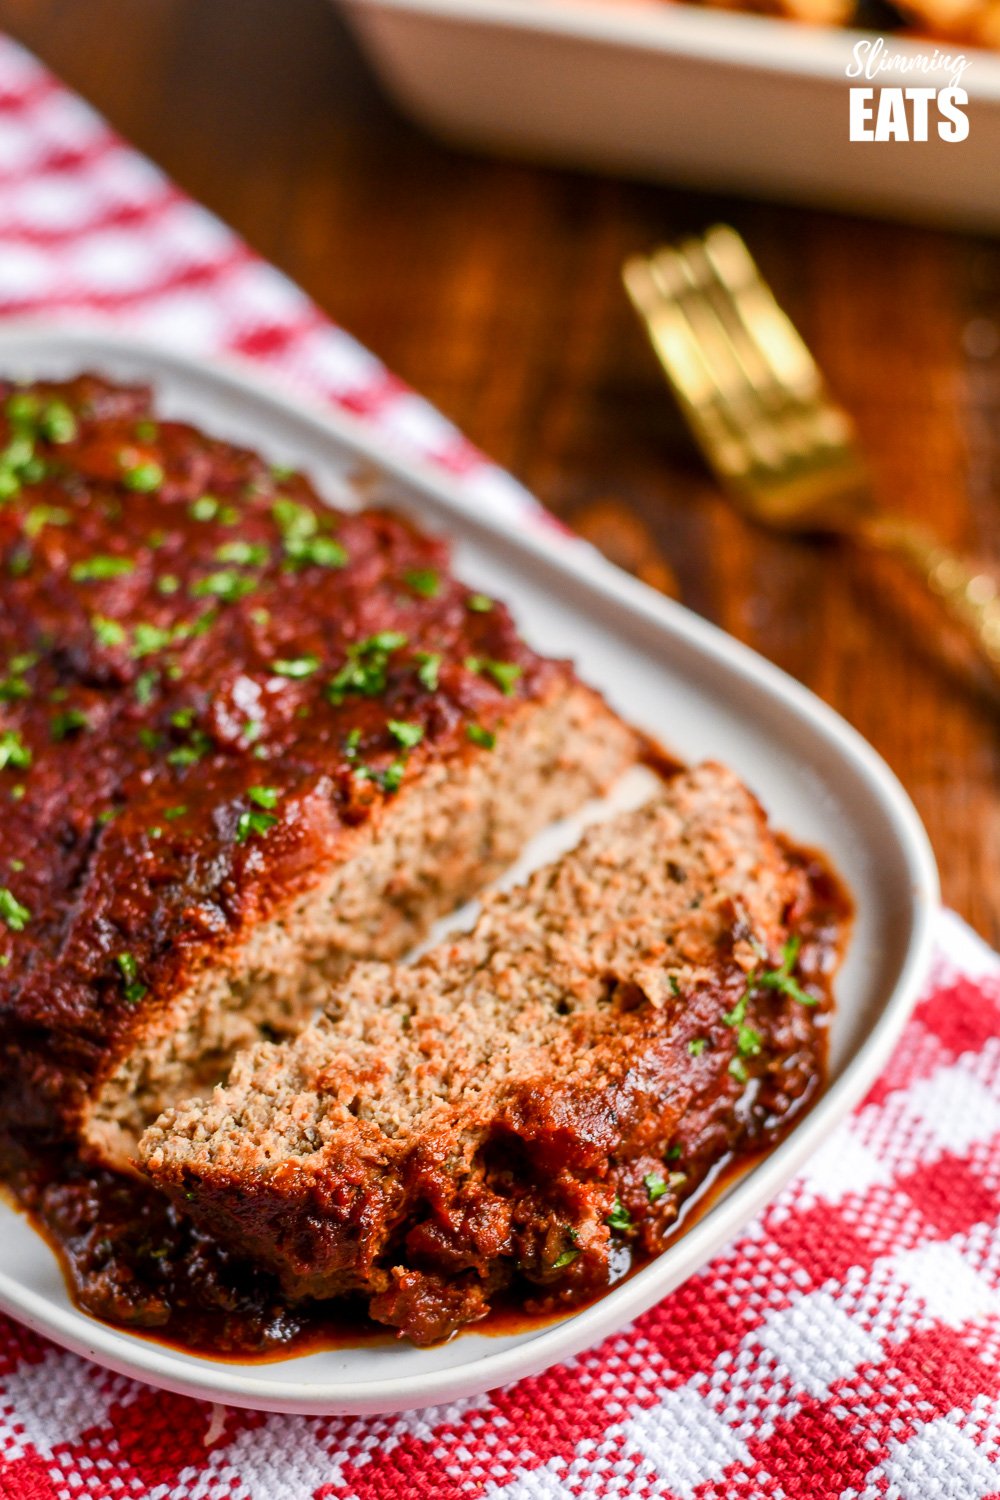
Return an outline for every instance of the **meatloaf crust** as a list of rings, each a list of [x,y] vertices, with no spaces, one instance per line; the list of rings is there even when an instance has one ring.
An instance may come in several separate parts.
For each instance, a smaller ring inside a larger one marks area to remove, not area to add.
[[[0,788],[4,863],[0,875],[0,1127],[53,1138],[79,1136],[88,1151],[115,1164],[127,1160],[139,1130],[173,1099],[217,1080],[238,1045],[293,1029],[350,959],[395,956],[507,864],[536,829],[599,791],[637,753],[634,737],[564,663],[542,659],[521,640],[505,607],[466,588],[450,574],[447,547],[390,510],[331,510],[302,476],[273,468],[258,456],[155,415],[149,391],[86,376],[64,384],[0,385]]]
[[[828,949],[815,946],[816,900],[806,864],[773,834],[757,801],[731,772],[712,764],[678,775],[654,802],[590,829],[576,849],[517,888],[488,898],[474,931],[435,948],[411,966],[360,965],[332,995],[327,1014],[290,1043],[259,1045],[237,1058],[226,1086],[166,1112],[140,1142],[144,1170],[205,1228],[279,1273],[291,1297],[366,1296],[371,1316],[424,1343],[485,1315],[495,1294],[517,1276],[546,1305],[574,1302],[611,1283],[627,1247],[661,1248],[683,1200],[725,1153],[763,1139],[815,1086],[822,1072]]]

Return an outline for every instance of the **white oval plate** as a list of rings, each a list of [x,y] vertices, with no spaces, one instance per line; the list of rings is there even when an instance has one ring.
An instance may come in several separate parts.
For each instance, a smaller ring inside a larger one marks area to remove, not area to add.
[[[897,1039],[927,970],[938,890],[934,860],[914,808],[884,763],[846,723],[796,682],[708,623],[628,577],[581,544],[567,546],[543,528],[469,512],[458,488],[435,472],[386,458],[369,433],[345,416],[302,407],[236,366],[213,368],[102,333],[23,325],[0,331],[0,371],[18,376],[68,374],[87,368],[155,384],[163,410],[307,469],[329,496],[357,463],[380,467],[403,485],[401,502],[428,526],[451,535],[461,576],[510,603],[529,639],[547,653],[568,655],[619,709],[689,761],[713,756],[729,763],[759,793],[778,827],[826,851],[849,884],[858,909],[855,929],[838,985],[829,1089],[780,1146],[734,1185],[660,1257],[593,1305],[540,1328],[500,1337],[465,1333],[445,1346],[423,1351],[395,1342],[256,1363],[195,1357],[95,1321],[71,1305],[55,1258],[21,1215],[0,1203],[0,1307],[57,1342],[112,1369],[181,1393],[264,1410],[311,1413],[387,1413],[478,1394],[564,1359],[619,1329],[687,1278],[769,1201],[875,1080]],[[577,831],[567,828],[534,846],[527,861],[535,865]]]

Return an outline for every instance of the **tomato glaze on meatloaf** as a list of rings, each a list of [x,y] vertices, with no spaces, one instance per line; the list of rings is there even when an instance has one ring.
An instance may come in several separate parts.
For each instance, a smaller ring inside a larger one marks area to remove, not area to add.
[[[255,454],[156,414],[150,391],[86,375],[65,383],[0,384],[0,1045],[0,1128],[40,1139],[76,1139],[95,1160],[127,1164],[140,1130],[175,1099],[212,1086],[241,1045],[294,1030],[353,959],[395,958],[517,856],[527,838],[603,789],[637,754],[637,739],[565,663],[543,659],[521,640],[507,609],[452,577],[447,546],[389,509],[330,509],[302,475],[275,469]]]

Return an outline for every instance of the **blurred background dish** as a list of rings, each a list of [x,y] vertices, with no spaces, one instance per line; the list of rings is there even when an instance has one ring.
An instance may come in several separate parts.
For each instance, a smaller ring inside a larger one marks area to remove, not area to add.
[[[942,140],[852,144],[849,139],[847,70],[861,32],[692,5],[607,0],[338,0],[386,85],[403,110],[447,141],[478,149],[752,195],[956,225],[1000,228],[1000,200],[987,188],[1000,148],[1000,57],[974,50],[962,81],[969,95],[970,134],[960,145]],[[891,52],[906,57],[935,51],[932,43],[891,36]],[[879,84],[913,85],[914,75],[898,69],[879,73]]]

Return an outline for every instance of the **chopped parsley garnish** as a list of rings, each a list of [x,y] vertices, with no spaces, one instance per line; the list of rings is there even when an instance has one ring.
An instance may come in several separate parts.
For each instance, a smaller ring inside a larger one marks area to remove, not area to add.
[[[0,887],[0,917],[11,931],[18,932],[22,931],[31,919],[31,912],[23,904],[19,903],[11,891],[4,887]]]
[[[24,743],[18,732],[10,730],[0,733],[0,769],[13,768],[27,769],[31,765],[32,759],[31,751]]]
[[[165,475],[163,469],[158,463],[150,461],[129,464],[131,454],[122,454],[120,460],[123,465],[122,481],[129,490],[140,493],[149,493],[158,489],[163,483]]]
[[[134,430],[137,440],[147,443],[156,441],[158,436],[158,428],[155,422],[148,420],[144,420],[136,423]]]
[[[486,661],[483,666],[483,670],[496,684],[506,696],[511,696],[514,692],[516,683],[522,675],[523,669],[515,663],[496,661]]]
[[[738,1030],[737,1039],[737,1050],[741,1056],[754,1056],[760,1053],[762,1046],[762,1036],[753,1028],[743,1024]]]
[[[259,739],[263,731],[263,723],[259,720],[250,719],[246,721],[243,727],[243,736],[248,742],[253,743]]]
[[[180,804],[164,809],[164,817],[170,821],[174,821],[186,815],[188,808],[186,804]]]
[[[89,728],[89,721],[86,713],[78,709],[70,709],[54,716],[51,722],[50,729],[52,739],[60,743],[74,733]]]
[[[132,656],[138,658],[160,651],[169,646],[174,638],[174,633],[170,630],[140,621],[134,628],[133,637]]]
[[[220,503],[216,497],[206,494],[194,501],[189,507],[189,513],[192,518],[198,521],[205,522],[213,520],[218,514]]]
[[[152,701],[158,681],[158,673],[152,670],[141,673],[137,678],[135,684],[135,697],[140,706],[146,706]]]
[[[285,539],[285,551],[290,561],[290,566],[300,568],[310,565],[332,568],[343,568],[348,560],[347,551],[341,543],[332,538],[324,536],[315,536],[306,538]]]
[[[365,766],[358,768],[356,774],[360,777],[370,781],[377,785],[385,792],[391,795],[398,791],[405,776],[406,764],[402,759],[396,759],[383,769],[376,769]]]
[[[817,999],[805,991],[794,977],[792,971],[797,960],[801,941],[796,934],[782,947],[782,962],[778,969],[764,972],[757,977],[755,982],[764,987],[778,990],[801,1004],[811,1007],[818,1005]]]
[[[138,739],[141,745],[150,752],[157,750],[162,742],[162,737],[155,731],[148,727],[141,727],[138,732]]]
[[[354,759],[357,755],[362,737],[362,730],[356,727],[351,729],[345,738],[345,747],[344,751],[345,755],[348,759]]]
[[[135,570],[134,560],[120,556],[98,555],[73,564],[70,570],[71,579],[78,582],[107,580],[130,574]]]
[[[649,1173],[644,1176],[643,1180],[650,1203],[654,1203],[669,1191],[668,1183],[658,1173]]]
[[[270,550],[264,543],[254,543],[244,540],[236,540],[222,544],[216,551],[216,556],[220,562],[244,566],[265,566],[270,558]]]
[[[610,1214],[605,1221],[612,1230],[623,1233],[630,1231],[634,1226],[628,1211],[616,1195]]]
[[[387,726],[391,735],[401,746],[408,749],[417,746],[424,737],[424,730],[422,726],[416,723],[389,719]]]
[[[562,1269],[572,1263],[580,1254],[580,1250],[574,1247],[569,1247],[561,1252],[559,1256],[553,1261],[551,1269],[556,1270]]]
[[[467,656],[464,662],[466,669],[478,675],[488,675],[506,696],[511,696],[523,670],[520,666],[514,663],[486,659],[475,656]]]
[[[26,795],[27,787],[22,783],[18,783],[11,788],[10,793],[12,800],[19,801]]]
[[[698,1037],[689,1041],[688,1046],[688,1051],[690,1055],[695,1057],[699,1056],[704,1052],[708,1045],[708,1038],[704,1037]]]
[[[681,995],[681,988],[676,977],[673,973],[668,973],[667,978],[670,989],[673,996],[678,997]]]
[[[439,683],[439,676],[442,659],[441,653],[416,652],[415,658],[418,663],[417,677],[420,682],[427,690],[432,692],[437,690]]]
[[[126,629],[117,621],[103,616],[97,615],[92,617],[91,623],[94,634],[100,644],[104,646],[113,647],[123,644],[127,638]]]
[[[52,399],[44,407],[39,418],[38,425],[42,435],[54,444],[63,444],[73,441],[77,435],[78,427],[76,418],[70,407],[63,401]]]
[[[488,613],[494,608],[494,602],[490,597],[480,593],[473,593],[466,599],[466,606],[469,611],[475,613]]]
[[[466,726],[466,737],[473,743],[484,748],[491,750],[495,748],[496,740],[495,734],[476,723],[471,723]]]
[[[96,821],[99,826],[104,826],[108,824],[118,815],[119,809],[114,807],[108,807],[100,812],[97,816]]]
[[[175,594],[180,589],[180,580],[176,575],[170,574],[163,574],[157,580],[155,585],[158,592],[162,595],[167,596]]]
[[[728,1072],[733,1077],[741,1084],[745,1084],[749,1076],[745,1065],[740,1057],[734,1057],[730,1062],[728,1066]]]
[[[254,835],[264,835],[279,821],[276,816],[268,812],[254,809],[243,811],[240,815],[237,823],[236,834],[237,841],[241,843],[248,841]]]
[[[196,582],[191,588],[190,593],[195,597],[215,596],[228,603],[234,603],[253,591],[257,586],[257,580],[250,576],[228,569],[215,572]]]
[[[12,701],[24,699],[30,696],[30,688],[25,678],[17,674],[13,674],[0,680],[0,701]]]
[[[168,763],[175,766],[190,766],[198,763],[209,748],[210,742],[207,736],[200,732],[196,732],[190,744],[176,747],[166,757]]]
[[[435,569],[414,569],[408,571],[404,574],[405,582],[414,593],[423,598],[434,598],[439,595],[441,588],[440,576]]]
[[[379,696],[386,688],[389,656],[407,644],[407,636],[401,632],[383,631],[348,647],[348,660],[331,680],[327,688],[327,695],[332,703],[339,704],[350,694],[372,697]]]
[[[295,658],[286,658],[272,661],[271,669],[276,675],[292,679],[303,679],[313,674],[320,666],[320,661],[317,656],[310,654]]]
[[[124,990],[125,999],[130,1003],[134,1003],[141,999],[147,992],[147,987],[138,978],[138,968],[134,956],[127,951],[116,955],[116,962],[126,983]]]
[[[65,508],[41,504],[32,507],[28,510],[23,523],[23,529],[26,535],[32,539],[36,538],[46,525],[63,526],[70,524],[72,518],[70,513]]]
[[[196,709],[192,706],[186,706],[173,712],[170,716],[170,721],[173,726],[182,729],[187,729],[191,727],[195,719]]]
[[[275,807],[281,794],[278,788],[266,786],[257,786],[248,788],[247,795],[257,806],[270,810]]]

